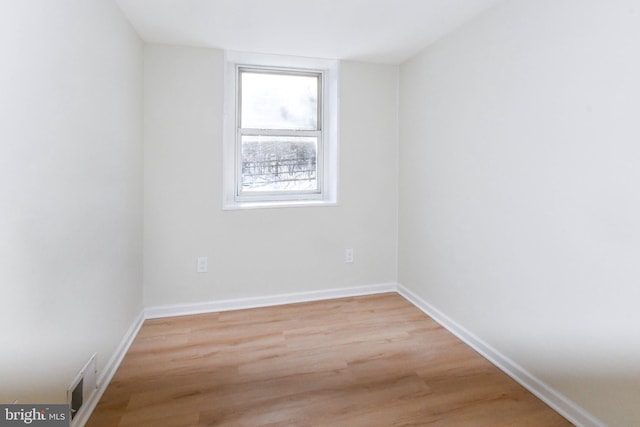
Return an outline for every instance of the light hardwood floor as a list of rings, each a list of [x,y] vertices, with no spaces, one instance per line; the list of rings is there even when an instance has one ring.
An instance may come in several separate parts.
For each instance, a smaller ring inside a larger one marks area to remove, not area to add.
[[[114,426],[455,426],[567,426],[571,424],[467,346],[397,294],[383,294],[273,307],[151,320],[146,321],[88,423],[87,427]]]

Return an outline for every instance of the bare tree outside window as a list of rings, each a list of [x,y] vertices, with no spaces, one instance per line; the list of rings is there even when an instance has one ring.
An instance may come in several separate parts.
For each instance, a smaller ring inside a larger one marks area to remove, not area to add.
[[[242,185],[244,189],[252,191],[284,191],[315,190],[317,186],[317,140],[313,137],[283,137],[261,136],[242,136]]]

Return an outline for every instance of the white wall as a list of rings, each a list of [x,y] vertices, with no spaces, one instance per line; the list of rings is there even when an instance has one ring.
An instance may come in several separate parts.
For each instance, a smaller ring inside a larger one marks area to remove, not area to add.
[[[0,403],[10,403],[17,399],[22,403],[66,403],[66,388],[95,351],[99,373],[142,308],[142,44],[111,0],[3,0],[0,6],[0,199]]]
[[[154,306],[208,301],[394,282],[396,277],[397,195],[397,67],[346,63],[341,64],[340,205],[336,207],[289,208],[222,211],[222,170],[223,51],[147,44],[145,48],[145,107],[144,298],[146,306]],[[196,273],[197,256],[209,256],[209,273]],[[355,263],[349,265],[344,262],[344,247],[355,248]]]
[[[640,413],[640,189],[640,4],[631,0],[519,0],[505,2],[440,41],[401,67],[399,281],[495,348],[611,426],[637,425]]]

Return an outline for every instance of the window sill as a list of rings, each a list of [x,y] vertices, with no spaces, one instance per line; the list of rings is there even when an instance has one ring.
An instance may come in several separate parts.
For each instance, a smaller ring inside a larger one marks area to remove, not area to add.
[[[336,201],[318,200],[300,200],[298,201],[272,201],[250,202],[241,202],[227,203],[223,204],[223,210],[234,210],[257,209],[282,208],[309,207],[334,207],[339,205]]]

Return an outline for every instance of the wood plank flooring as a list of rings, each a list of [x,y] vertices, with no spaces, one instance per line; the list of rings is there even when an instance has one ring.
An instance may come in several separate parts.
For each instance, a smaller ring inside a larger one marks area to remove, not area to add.
[[[393,293],[264,308],[150,320],[146,321],[88,423],[87,427],[142,426],[517,426],[572,426],[570,423],[400,296]]]

